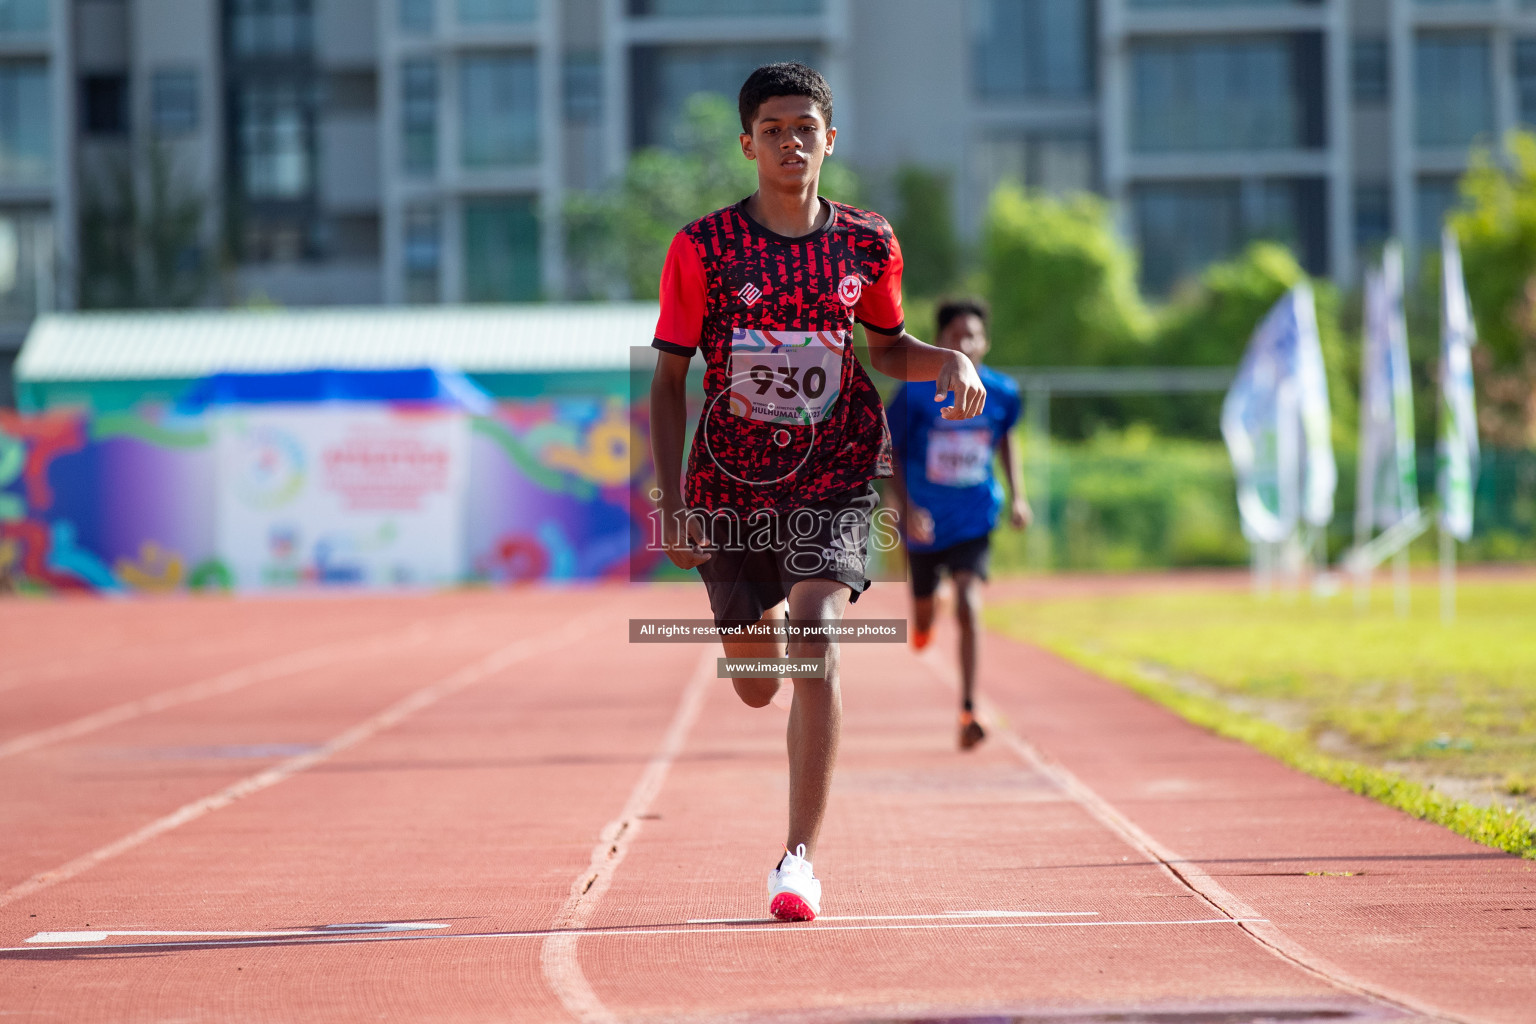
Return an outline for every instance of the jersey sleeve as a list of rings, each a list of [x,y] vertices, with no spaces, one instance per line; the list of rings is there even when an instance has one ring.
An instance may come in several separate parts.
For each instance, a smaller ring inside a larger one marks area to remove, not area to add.
[[[701,257],[692,239],[680,231],[674,238],[666,255],[659,290],[660,314],[652,344],[656,349],[689,358],[697,350],[702,334],[706,294],[706,281]]]
[[[855,318],[867,328],[887,334],[899,334],[904,328],[904,316],[901,297],[903,262],[902,254],[894,233],[890,233],[888,237],[889,257],[885,267],[878,280],[863,289],[855,309]]]
[[[1005,407],[1005,413],[1002,425],[1002,433],[1006,435],[1014,430],[1020,419],[1022,408],[1022,402],[1021,393],[1016,390],[1010,390],[1007,394],[1007,401]]]

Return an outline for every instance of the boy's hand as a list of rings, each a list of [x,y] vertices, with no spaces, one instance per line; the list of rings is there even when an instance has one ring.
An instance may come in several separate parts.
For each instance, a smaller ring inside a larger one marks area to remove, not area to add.
[[[695,568],[710,559],[710,544],[704,535],[702,525],[697,517],[686,515],[687,510],[680,506],[667,504],[660,507],[662,530],[662,548],[676,567],[686,570]]]
[[[985,405],[986,391],[970,359],[958,351],[946,350],[947,357],[944,368],[936,379],[936,402],[944,401],[948,392],[953,391],[955,396],[954,404],[941,410],[941,417],[951,420],[972,418],[981,413]]]
[[[931,514],[924,508],[913,505],[909,509],[910,514],[907,526],[910,539],[925,545],[933,543],[934,537],[934,522]]]
[[[1010,519],[1014,529],[1024,529],[1032,525],[1033,513],[1028,501],[1022,497],[1016,497],[1012,503]]]

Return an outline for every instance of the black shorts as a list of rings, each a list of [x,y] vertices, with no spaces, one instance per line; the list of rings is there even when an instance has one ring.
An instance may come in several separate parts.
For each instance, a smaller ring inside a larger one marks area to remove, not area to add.
[[[980,537],[958,543],[946,548],[926,552],[908,551],[912,594],[918,598],[932,597],[936,589],[941,568],[946,569],[952,577],[956,572],[971,572],[983,580],[988,579],[990,535],[985,534]]]
[[[735,519],[721,512],[708,520],[706,532],[715,546],[710,559],[697,567],[707,589],[715,623],[719,626],[748,624],[759,621],[765,612],[786,599],[793,585],[805,579],[830,579],[849,585],[854,602],[868,586],[868,544],[872,512],[879,503],[879,494],[870,483],[825,501],[782,512],[771,510]]]

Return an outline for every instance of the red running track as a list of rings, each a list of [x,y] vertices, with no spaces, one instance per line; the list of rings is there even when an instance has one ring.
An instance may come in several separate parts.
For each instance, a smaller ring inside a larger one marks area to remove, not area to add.
[[[699,587],[651,586],[346,599],[5,602],[0,623],[0,1017],[22,1021],[311,1021],[1008,1020],[1255,1022],[1536,1019],[1536,867],[1302,776],[1242,746],[1207,735],[1129,693],[1034,649],[990,637],[982,684],[1003,726],[977,752],[957,754],[948,657],[884,644],[845,647],[845,743],[816,871],[826,884],[822,919],[804,926],[767,922],[764,878],[782,838],[786,786],[781,709],[748,710],[714,674],[713,647],[627,644],[627,618],[704,615]],[[883,585],[854,607],[859,616],[902,615],[900,589]]]

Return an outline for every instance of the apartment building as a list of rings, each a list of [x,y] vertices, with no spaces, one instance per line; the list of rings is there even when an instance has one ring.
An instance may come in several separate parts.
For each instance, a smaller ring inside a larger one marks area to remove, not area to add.
[[[1156,292],[1257,236],[1288,240],[1313,272],[1353,281],[1359,256],[1392,234],[1413,246],[1433,240],[1471,146],[1536,119],[1536,0],[0,0],[0,349],[15,347],[36,311],[91,303],[78,286],[96,245],[81,248],[115,173],[131,167],[140,193],[159,187],[161,207],[197,211],[197,225],[168,263],[209,272],[209,302],[295,305],[515,301],[564,295],[567,276],[558,216],[571,190],[601,187],[639,146],[663,145],[687,96],[702,90],[732,94],[750,68],[772,59],[803,59],[823,69],[837,93],[838,158],[862,171],[877,200],[895,167],[910,162],[948,171],[955,187],[957,227],[974,237],[994,185],[1009,178],[1054,191],[1097,190],[1113,201],[1124,232],[1141,247],[1144,283]]]

